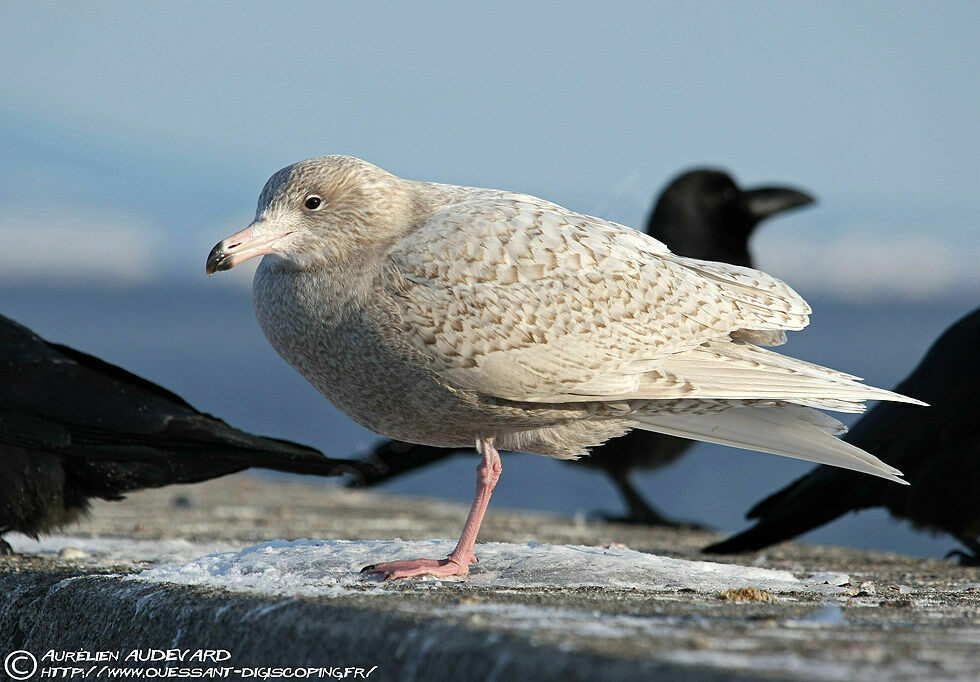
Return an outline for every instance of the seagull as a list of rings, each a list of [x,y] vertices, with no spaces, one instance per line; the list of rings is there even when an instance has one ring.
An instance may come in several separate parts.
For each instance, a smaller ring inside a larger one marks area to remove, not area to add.
[[[746,515],[757,523],[752,527],[728,539],[705,548],[708,553],[734,553],[761,549],[821,526],[849,512],[884,506],[894,518],[909,520],[917,527],[949,533],[965,546],[969,552],[952,551],[964,565],[980,565],[980,432],[975,428],[980,405],[980,308],[949,327],[928,351],[922,362],[895,390],[931,402],[933,409],[921,411],[899,404],[879,404],[855,425],[845,440],[880,456],[885,462],[902,467],[912,485],[905,488],[879,484],[876,480],[821,466],[758,503]]]
[[[811,310],[802,298],[783,282],[754,269],[678,256],[659,241],[639,231],[517,192],[405,180],[352,156],[324,156],[296,163],[275,173],[262,189],[253,223],[215,245],[206,261],[209,275],[263,254],[253,282],[253,304],[261,328],[278,353],[341,411],[382,436],[420,444],[457,448],[472,442],[480,456],[475,497],[458,544],[447,558],[384,562],[363,570],[390,579],[427,575],[442,577],[466,575],[475,559],[475,539],[501,472],[500,448],[570,460],[634,428],[768,452],[848,468],[902,483],[900,471],[838,438],[844,425],[814,408],[859,412],[867,399],[919,401],[858,383],[854,376],[783,356],[761,346],[783,343],[786,331],[805,328]]]
[[[756,226],[769,217],[813,203],[813,196],[793,188],[778,185],[741,189],[729,173],[714,168],[695,168],[680,173],[670,181],[661,193],[646,224],[646,233],[663,242],[674,254],[706,260],[714,260],[752,268],[748,242]],[[670,519],[648,502],[632,484],[630,477],[633,470],[658,468],[676,461],[686,453],[693,441],[650,431],[633,430],[594,449],[590,456],[568,461],[572,464],[603,470],[619,491],[629,511],[625,517],[607,516],[607,520],[670,527],[700,527],[696,524]],[[464,452],[472,452],[472,448],[450,449],[385,440],[373,448],[366,459],[378,467],[375,473],[349,481],[348,486],[372,486]]]
[[[81,351],[48,341],[13,320],[0,315],[0,536],[14,530],[35,538],[78,519],[87,511],[91,499],[117,500],[135,490],[202,481],[254,467],[325,476],[350,472],[369,476],[370,466],[358,461],[331,459],[312,448],[278,439],[260,437],[241,431],[210,415],[199,412],[180,397],[147,380]],[[0,554],[12,552],[10,544],[0,539]]]

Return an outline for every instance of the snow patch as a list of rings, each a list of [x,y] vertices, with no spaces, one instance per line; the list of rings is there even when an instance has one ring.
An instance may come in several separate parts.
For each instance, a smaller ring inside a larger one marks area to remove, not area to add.
[[[600,587],[657,591],[691,589],[702,593],[749,586],[772,592],[816,592],[829,595],[840,590],[822,580],[799,580],[791,572],[753,567],[663,557],[625,549],[562,545],[487,543],[477,546],[480,563],[472,567],[466,584],[490,588],[553,587],[557,588]],[[210,554],[182,564],[155,567],[133,576],[136,580],[216,587],[232,591],[281,595],[340,596],[352,590],[383,589],[382,583],[358,573],[363,566],[386,561],[445,556],[455,547],[452,542],[436,540],[422,541],[301,541],[276,540],[232,552]],[[440,585],[441,581],[429,578],[410,583],[425,590]]]
[[[822,572],[810,575],[810,580],[814,582],[823,583],[834,586],[842,586],[849,585],[850,581],[849,575],[845,573],[833,572]]]
[[[233,550],[236,546],[227,542],[197,543],[181,539],[155,540],[140,540],[110,537],[80,537],[61,535],[46,536],[36,540],[21,534],[14,533],[4,536],[15,552],[63,558],[67,549],[81,550],[85,556],[78,559],[77,564],[130,564],[145,563],[157,565],[180,564],[194,559],[204,554]]]

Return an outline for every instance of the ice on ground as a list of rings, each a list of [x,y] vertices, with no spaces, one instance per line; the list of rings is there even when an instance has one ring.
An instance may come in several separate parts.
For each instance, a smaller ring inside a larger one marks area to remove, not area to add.
[[[354,588],[377,587],[379,583],[358,573],[363,566],[384,561],[447,555],[455,545],[448,541],[355,541],[275,540],[239,550],[229,542],[196,543],[183,540],[141,540],[107,537],[50,536],[37,540],[15,533],[6,537],[16,552],[66,557],[75,554],[66,550],[80,550],[79,564],[149,564],[153,567],[133,576],[138,580],[218,587],[232,591],[283,595],[336,596]],[[847,575],[822,573],[801,581],[789,572],[756,567],[669,558],[627,549],[564,545],[488,543],[478,545],[480,563],[471,567],[466,583],[491,588],[552,587],[603,587],[657,591],[692,589],[703,593],[751,586],[771,592],[837,592],[835,586],[848,583]],[[440,581],[429,578],[412,583],[429,589]]]
[[[814,592],[828,594],[840,591],[833,585],[848,581],[845,575],[829,582],[824,574],[817,579],[798,579],[789,571],[663,557],[627,549],[564,545],[485,543],[477,546],[480,563],[471,567],[467,584],[487,588],[553,587],[558,588],[601,587],[658,591],[689,589],[704,593],[750,586],[772,592]],[[338,596],[353,588],[380,587],[376,580],[358,573],[363,566],[393,560],[445,556],[455,547],[452,542],[435,540],[423,541],[382,540],[378,541],[303,540],[292,541],[276,540],[232,552],[210,554],[182,564],[155,567],[133,576],[137,580],[217,587],[233,591],[281,595]],[[429,589],[440,581],[428,579],[413,583]]]
[[[75,559],[81,564],[145,564],[162,565],[187,562],[202,555],[234,550],[238,546],[227,542],[198,543],[180,539],[156,540],[139,540],[128,538],[104,537],[80,537],[64,535],[49,535],[36,540],[22,534],[14,533],[4,536],[15,552],[23,554],[37,554],[46,556]],[[72,549],[81,551],[82,555],[65,552]]]
[[[433,609],[429,612],[437,617],[463,618],[473,625],[482,620],[493,624],[495,629],[513,632],[536,632],[548,630],[590,638],[622,638],[636,636],[663,637],[675,636],[689,622],[689,618],[677,616],[640,616],[604,613],[596,610],[571,609],[521,604],[477,603],[473,604],[457,604],[449,607]]]
[[[846,620],[843,612],[839,605],[835,603],[827,603],[819,611],[798,619],[791,619],[784,622],[788,626],[794,626],[805,627],[816,626],[837,625],[844,624]]]

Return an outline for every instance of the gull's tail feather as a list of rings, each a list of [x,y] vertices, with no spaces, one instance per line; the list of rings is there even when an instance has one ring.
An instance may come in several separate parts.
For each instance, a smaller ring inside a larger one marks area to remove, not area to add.
[[[788,403],[779,402],[766,405],[735,405],[717,412],[703,413],[659,413],[635,416],[639,428],[676,436],[776,454],[865,473],[905,485],[901,472],[861,449],[832,435],[846,430],[840,422],[822,413],[807,407]]]

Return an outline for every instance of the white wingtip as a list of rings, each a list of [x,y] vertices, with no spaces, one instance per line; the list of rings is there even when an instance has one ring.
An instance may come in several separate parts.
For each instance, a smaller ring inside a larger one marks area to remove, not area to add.
[[[683,413],[655,413],[636,416],[639,428],[677,436],[775,454],[857,471],[906,485],[902,472],[861,449],[832,435],[827,421],[830,417],[807,407],[785,403],[771,406],[734,405],[722,411],[705,414]]]

